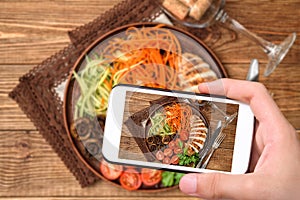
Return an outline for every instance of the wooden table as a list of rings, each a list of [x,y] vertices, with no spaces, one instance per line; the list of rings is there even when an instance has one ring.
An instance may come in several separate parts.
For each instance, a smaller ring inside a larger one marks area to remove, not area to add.
[[[177,190],[160,193],[152,193],[128,192],[103,181],[82,190],[77,182],[48,144],[42,137],[30,121],[18,107],[14,101],[8,98],[8,93],[18,84],[18,78],[40,62],[64,47],[70,42],[66,32],[92,20],[121,0],[92,0],[88,1],[78,0],[61,1],[57,0],[44,0],[40,1],[28,0],[21,1],[13,0],[1,0],[0,5],[0,150],[0,195],[3,199],[10,198],[16,199],[20,198],[35,199],[139,199],[143,198],[154,199],[166,198],[170,199],[190,199]],[[248,0],[228,0],[226,8],[228,13],[252,31],[269,40],[278,43],[289,33],[298,31],[298,39],[282,63],[269,78],[261,77],[260,81],[265,84],[270,91],[274,93],[274,98],[283,113],[294,126],[300,134],[300,41],[299,0],[260,0],[256,1]],[[214,40],[208,42],[209,47],[213,50],[223,63],[230,77],[238,79],[245,79],[251,58],[258,58],[262,66],[261,73],[267,61],[266,57],[258,46],[244,37],[224,28],[219,28],[221,34]]]

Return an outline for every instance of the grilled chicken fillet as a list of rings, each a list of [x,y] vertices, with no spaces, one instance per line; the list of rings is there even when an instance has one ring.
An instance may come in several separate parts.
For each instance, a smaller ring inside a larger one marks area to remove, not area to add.
[[[193,115],[190,123],[191,128],[189,136],[189,139],[187,143],[188,147],[188,151],[187,152],[190,156],[194,154],[195,153],[199,153],[199,152],[203,147],[206,140],[207,136],[208,129],[201,118],[199,116],[195,115]]]

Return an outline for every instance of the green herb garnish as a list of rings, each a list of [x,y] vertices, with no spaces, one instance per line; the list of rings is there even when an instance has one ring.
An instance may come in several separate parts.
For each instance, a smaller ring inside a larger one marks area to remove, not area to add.
[[[186,166],[195,167],[196,163],[198,163],[200,159],[198,153],[196,153],[192,155],[191,156],[187,155],[187,148],[185,148],[183,152],[184,153],[178,154],[179,160],[179,165],[184,166]]]
[[[178,185],[180,181],[181,178],[185,175],[184,173],[180,173],[174,172],[164,171],[162,174],[162,182],[163,186],[168,187],[175,185]]]

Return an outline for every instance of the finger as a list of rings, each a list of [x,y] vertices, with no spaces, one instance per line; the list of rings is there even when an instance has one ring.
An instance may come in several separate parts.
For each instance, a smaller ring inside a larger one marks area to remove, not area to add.
[[[251,158],[249,166],[249,172],[254,172],[255,170],[256,165],[259,159],[259,158],[263,151],[264,145],[262,142],[262,140],[261,136],[258,131],[259,129],[259,124],[260,122],[256,120],[254,134],[254,138],[252,143],[252,147]]]
[[[188,174],[183,177],[182,178],[179,186],[181,191],[185,193],[193,196],[197,196],[201,198],[208,199],[251,199],[252,195],[256,195],[256,193],[251,189],[255,189],[252,179],[247,175],[233,175],[217,173],[208,173],[206,174]],[[255,199],[255,196],[252,198]]]
[[[275,116],[280,117],[281,120],[283,117],[278,107],[269,94],[267,90],[262,84],[255,82],[243,81],[239,80],[227,79],[219,79],[219,80],[207,83],[200,84],[199,87],[200,92],[205,93],[209,93],[219,95],[224,95],[232,99],[238,100],[250,105],[253,112],[257,119],[260,121],[268,120],[266,121],[274,120],[270,123],[274,124],[277,119]]]

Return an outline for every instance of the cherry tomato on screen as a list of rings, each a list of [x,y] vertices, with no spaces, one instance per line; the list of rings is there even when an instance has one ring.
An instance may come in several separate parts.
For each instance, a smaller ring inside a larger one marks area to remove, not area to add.
[[[165,157],[162,162],[165,164],[170,164],[170,158],[169,157]]]
[[[164,155],[164,156],[171,157],[173,153],[173,150],[171,148],[168,148],[164,149],[164,153],[163,151]]]
[[[176,155],[172,156],[172,157],[170,161],[171,164],[173,164],[177,165],[179,162],[179,157]]]
[[[174,140],[170,142],[169,141],[168,147],[172,149],[174,149],[176,147],[175,140]]]
[[[156,159],[159,160],[163,160],[164,158],[164,153],[160,150],[158,151],[157,151],[156,155]]]
[[[189,137],[189,133],[187,131],[183,130],[180,132],[180,139],[183,141],[187,141]]]
[[[180,154],[184,151],[180,148],[178,147],[174,149],[174,154]]]

